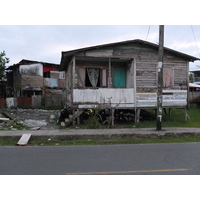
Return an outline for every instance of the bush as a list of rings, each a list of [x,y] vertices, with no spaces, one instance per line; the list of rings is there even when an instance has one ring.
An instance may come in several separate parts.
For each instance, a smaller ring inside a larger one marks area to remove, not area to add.
[[[91,115],[86,121],[85,119],[84,125],[85,123],[85,128],[90,129],[98,129],[102,128],[100,121],[99,123],[99,118],[95,115]]]

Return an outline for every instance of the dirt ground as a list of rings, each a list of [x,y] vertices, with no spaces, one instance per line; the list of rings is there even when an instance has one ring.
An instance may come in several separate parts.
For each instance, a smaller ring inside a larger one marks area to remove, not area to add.
[[[56,122],[60,114],[60,110],[51,110],[33,109],[23,109],[15,108],[17,109],[5,108],[1,108],[0,111],[0,113],[5,113],[10,117],[17,122],[24,122],[28,127],[32,128],[36,127],[40,127],[40,129],[55,129],[59,128],[59,127]]]

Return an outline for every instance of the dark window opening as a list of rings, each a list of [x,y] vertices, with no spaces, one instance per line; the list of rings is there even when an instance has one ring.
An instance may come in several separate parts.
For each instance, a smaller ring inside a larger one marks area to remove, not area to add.
[[[43,73],[43,77],[46,78],[50,78],[50,71],[48,72]]]
[[[100,68],[86,68],[86,72],[85,85],[86,87],[100,87],[100,82],[101,78],[100,80],[101,73],[100,72]],[[95,77],[88,73],[88,69],[97,69],[96,73],[97,73]],[[92,79],[96,82],[95,85],[96,86],[92,85],[91,80]],[[92,77],[89,77],[90,76]]]

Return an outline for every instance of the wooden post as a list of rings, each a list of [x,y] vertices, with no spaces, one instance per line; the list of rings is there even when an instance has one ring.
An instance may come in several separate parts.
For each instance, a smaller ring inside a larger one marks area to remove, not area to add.
[[[77,125],[80,126],[80,115],[79,114],[80,110],[78,108],[77,111]]]
[[[184,113],[184,122],[188,121],[187,120],[188,115],[187,112],[187,108],[185,106]]]
[[[171,108],[169,108],[169,118],[171,118]]]
[[[115,108],[111,108],[111,128],[115,127],[114,126],[114,124],[115,116],[114,118]]]
[[[136,122],[139,122],[140,120],[140,109],[137,109],[136,116]]]
[[[163,84],[163,56],[164,38],[164,25],[160,25],[159,28],[159,46],[158,59],[157,74],[158,78],[157,89],[157,115],[156,124],[156,128],[158,131],[162,129],[162,104],[163,98],[162,94]]]
[[[73,103],[74,97],[73,98],[74,93],[73,90],[74,92],[75,82],[75,73],[76,59],[74,55],[73,59],[72,70],[72,113],[73,117],[72,118],[72,124],[74,129],[75,125],[75,111],[73,107]]]
[[[189,61],[187,64],[187,78],[186,76],[187,84],[187,108],[188,110],[190,106],[189,101]]]
[[[135,124],[137,121],[137,115],[136,114],[137,110],[137,106],[136,91],[136,59],[134,58],[131,64],[133,64],[134,74],[133,78],[134,80],[133,79],[134,87],[134,98],[135,112]]]
[[[111,88],[112,87],[111,76],[111,58],[109,58],[109,66],[108,79],[108,88]]]

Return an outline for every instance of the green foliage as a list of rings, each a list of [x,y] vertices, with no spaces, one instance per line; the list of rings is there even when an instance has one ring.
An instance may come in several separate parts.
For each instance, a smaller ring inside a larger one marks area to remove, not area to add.
[[[191,73],[189,75],[189,82],[192,83],[194,82],[194,75],[195,74]]]
[[[5,74],[4,71],[5,73],[6,64],[9,63],[9,58],[6,57],[6,55],[5,51],[4,51],[0,53],[0,78],[1,80],[4,76],[5,78]]]
[[[99,118],[95,115],[91,115],[86,121],[85,119],[84,125],[85,123],[85,128],[90,129],[98,129],[102,128],[100,121],[99,123]]]
[[[26,130],[27,129],[27,125],[21,122],[13,122],[12,125],[7,125],[9,126],[4,125],[0,125],[0,131],[2,130],[6,131],[4,130]]]

